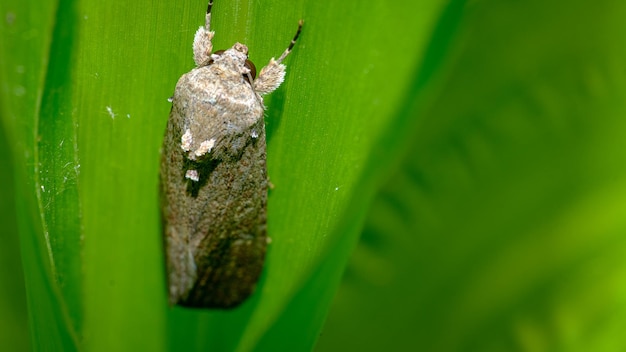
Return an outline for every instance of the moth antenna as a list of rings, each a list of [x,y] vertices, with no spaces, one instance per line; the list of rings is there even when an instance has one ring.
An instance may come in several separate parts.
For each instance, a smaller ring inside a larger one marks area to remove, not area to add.
[[[298,28],[295,35],[291,41],[288,47],[279,58],[278,57],[277,63],[281,63],[287,56],[291,51],[293,48],[301,32],[303,25],[304,20],[300,19],[298,24]]]

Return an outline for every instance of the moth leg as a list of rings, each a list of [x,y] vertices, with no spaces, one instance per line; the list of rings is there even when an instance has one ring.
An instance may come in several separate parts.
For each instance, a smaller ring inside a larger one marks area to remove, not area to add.
[[[254,88],[256,92],[262,95],[270,93],[277,89],[284,80],[285,72],[285,66],[281,63],[291,51],[299,36],[304,22],[300,19],[297,31],[289,46],[277,60],[271,58],[270,62],[260,72],[258,77],[254,82]]]
[[[213,0],[209,0],[208,3],[204,26],[199,27],[195,34],[193,45],[194,59],[195,62],[198,67],[205,66],[209,64],[213,47],[212,42],[214,35],[214,31],[210,31],[211,9],[213,4]]]

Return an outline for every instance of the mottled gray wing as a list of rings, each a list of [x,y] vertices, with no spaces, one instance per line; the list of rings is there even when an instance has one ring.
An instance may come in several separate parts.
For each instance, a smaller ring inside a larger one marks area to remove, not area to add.
[[[250,96],[215,96],[228,87],[218,87],[216,81],[210,79],[210,66],[197,69],[183,76],[178,82],[162,149],[161,181],[162,209],[170,300],[172,304],[195,307],[230,308],[239,304],[252,293],[262,270],[266,247],[266,207],[267,199],[266,144],[262,105],[256,94],[249,88],[258,106],[250,107]],[[181,147],[181,138],[190,124],[203,120],[202,129],[195,131],[194,139],[213,138],[217,141],[211,152],[193,161]],[[187,170],[197,170],[197,182],[186,177]],[[207,77],[196,75],[190,79],[189,74],[197,70],[207,70]]]

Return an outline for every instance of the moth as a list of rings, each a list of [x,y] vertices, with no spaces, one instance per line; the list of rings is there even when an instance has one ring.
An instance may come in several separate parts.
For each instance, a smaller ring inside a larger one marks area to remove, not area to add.
[[[163,144],[160,172],[161,202],[169,298],[170,304],[206,308],[231,308],[237,306],[252,293],[262,270],[267,245],[266,222],[266,211],[268,180],[266,169],[266,143],[263,96],[276,90],[284,80],[285,67],[282,63],[292,49],[301,31],[304,21],[300,20],[296,34],[287,48],[276,61],[273,57],[256,78],[256,68],[248,58],[248,47],[236,42],[230,49],[213,52],[212,40],[215,33],[210,30],[211,10],[214,0],[209,0],[204,24],[197,30],[193,44],[195,68],[181,77],[176,86]]]

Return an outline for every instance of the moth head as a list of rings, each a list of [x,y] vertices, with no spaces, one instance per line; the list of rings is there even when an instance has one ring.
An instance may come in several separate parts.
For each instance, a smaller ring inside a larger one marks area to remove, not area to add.
[[[256,68],[252,61],[248,60],[248,50],[246,46],[237,42],[233,47],[227,50],[218,50],[211,54],[211,58],[208,65],[210,65],[216,62],[222,62],[227,56],[230,62],[232,62],[236,65],[241,69],[243,78],[251,84],[249,77],[251,77],[253,81],[256,77]]]

